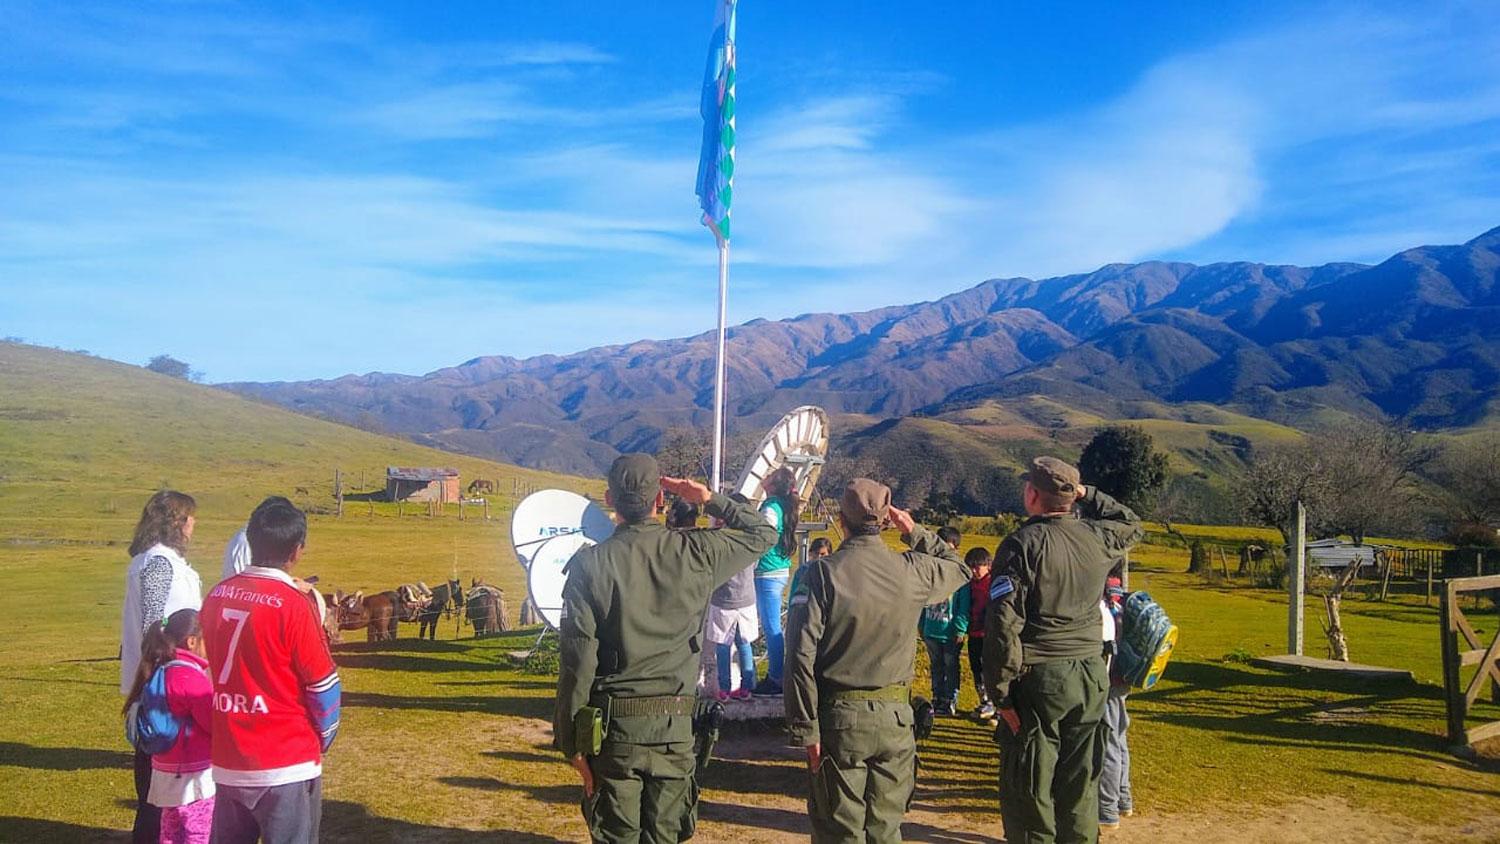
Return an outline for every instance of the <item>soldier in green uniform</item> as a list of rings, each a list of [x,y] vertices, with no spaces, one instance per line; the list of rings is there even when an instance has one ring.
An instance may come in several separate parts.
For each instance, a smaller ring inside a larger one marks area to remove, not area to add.
[[[594,842],[675,842],[692,837],[698,796],[692,726],[703,621],[711,591],[757,560],[777,539],[777,531],[754,510],[692,481],[661,476],[654,457],[629,453],[615,460],[608,474],[608,500],[621,522],[611,538],[578,552],[569,563],[563,595],[559,675],[554,726],[555,743],[576,768],[584,784],[584,815]],[[664,490],[724,521],[718,530],[669,530],[656,520],[663,505]],[[580,713],[590,716],[597,710],[602,715],[602,739],[595,753],[593,722],[580,723]]]
[[[915,784],[915,742],[910,694],[914,652],[913,630],[924,607],[948,596],[967,582],[970,572],[953,549],[915,522],[907,512],[890,506],[891,491],[870,479],[856,479],[848,484],[840,503],[840,517],[847,540],[830,556],[808,561],[790,602],[786,643],[785,707],[792,745],[806,748],[810,779],[809,809],[815,842],[900,842],[902,820]],[[904,534],[911,550],[901,555],[887,548],[879,535],[888,518]]]
[[[1102,651],[1100,603],[1111,567],[1143,534],[1135,513],[1096,489],[1083,486],[1077,469],[1053,457],[1033,459],[1024,488],[1025,508],[1032,518],[999,545],[992,571],[983,660],[984,680],[1001,719],[995,735],[1001,751],[1000,799],[1006,839],[1013,844],[1093,842],[1098,839],[1098,785],[1101,751],[1099,734],[1109,682]]]

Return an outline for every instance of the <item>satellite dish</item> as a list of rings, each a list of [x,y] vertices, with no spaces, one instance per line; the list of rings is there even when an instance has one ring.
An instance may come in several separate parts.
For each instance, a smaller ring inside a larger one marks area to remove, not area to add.
[[[548,627],[554,630],[560,629],[564,585],[566,581],[565,567],[578,550],[597,544],[584,533],[578,532],[552,538],[541,544],[532,556],[528,572],[528,593],[533,606]]]
[[[541,546],[553,538],[561,536],[582,535],[597,544],[613,534],[614,524],[607,512],[597,503],[580,494],[564,490],[550,489],[536,492],[522,500],[513,514],[511,526],[512,539],[518,560],[523,568],[528,568]]]
[[[802,501],[810,500],[827,455],[829,444],[829,424],[827,414],[817,406],[802,406],[788,413],[768,432],[747,463],[734,489],[752,502],[759,503],[767,497],[762,484],[770,474],[783,467],[791,468],[796,476],[796,492]]]

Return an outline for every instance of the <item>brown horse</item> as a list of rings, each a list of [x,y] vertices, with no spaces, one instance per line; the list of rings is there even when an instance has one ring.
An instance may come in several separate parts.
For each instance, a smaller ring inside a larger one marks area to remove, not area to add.
[[[396,597],[392,592],[379,593],[366,597],[362,591],[347,594],[336,592],[334,603],[337,628],[343,630],[354,630],[364,627],[367,632],[367,640],[372,642],[396,639],[397,619],[395,611]]]
[[[393,640],[397,638],[399,616],[398,609],[401,603],[400,597],[393,591],[387,591],[364,597],[363,606],[368,616],[367,633],[367,640],[372,642]]]
[[[484,584],[475,579],[465,594],[465,613],[468,621],[474,628],[476,638],[482,638],[489,635],[505,631],[508,627],[504,611],[503,592],[496,587]]]

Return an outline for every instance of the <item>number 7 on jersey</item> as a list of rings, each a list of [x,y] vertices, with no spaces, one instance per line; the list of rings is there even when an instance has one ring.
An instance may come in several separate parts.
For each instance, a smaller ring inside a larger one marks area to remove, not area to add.
[[[218,675],[217,682],[222,685],[226,682],[243,632],[250,615],[249,611],[227,608],[222,608],[221,616],[224,620],[234,623],[235,627],[230,639],[224,659]]]

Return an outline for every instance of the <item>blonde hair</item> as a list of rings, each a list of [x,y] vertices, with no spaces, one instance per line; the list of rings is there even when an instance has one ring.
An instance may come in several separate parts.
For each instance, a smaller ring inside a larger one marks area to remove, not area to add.
[[[189,495],[171,490],[163,490],[154,494],[145,504],[128,551],[133,558],[157,544],[166,545],[181,554],[185,554],[187,541],[185,533],[187,520],[196,513],[196,500]]]

